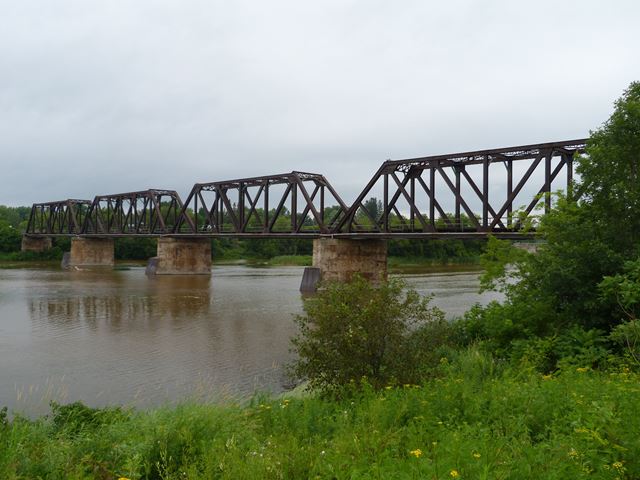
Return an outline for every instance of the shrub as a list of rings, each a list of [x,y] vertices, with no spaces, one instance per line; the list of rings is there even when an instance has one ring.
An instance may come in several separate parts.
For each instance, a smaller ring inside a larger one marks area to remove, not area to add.
[[[305,315],[296,317],[300,332],[292,339],[293,349],[299,358],[290,366],[290,374],[297,378],[308,379],[311,387],[325,393],[337,393],[344,385],[360,383],[363,378],[375,389],[394,383],[414,383],[418,381],[426,363],[433,361],[433,352],[439,344],[447,341],[449,328],[441,311],[429,305],[430,297],[422,297],[416,292],[407,288],[402,281],[395,279],[375,285],[357,275],[350,283],[328,283],[316,296],[306,299],[304,304]]]
[[[612,331],[609,337],[614,344],[621,348],[624,357],[636,366],[640,366],[640,320],[630,320],[632,321],[625,322],[615,327]]]

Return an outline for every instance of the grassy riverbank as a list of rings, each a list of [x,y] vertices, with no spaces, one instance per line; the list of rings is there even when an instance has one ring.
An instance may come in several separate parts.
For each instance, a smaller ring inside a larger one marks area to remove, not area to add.
[[[275,399],[257,397],[246,406],[189,404],[146,411],[113,409],[91,410],[80,406],[56,408],[51,416],[32,421],[20,418],[0,423],[0,475],[4,478],[161,478],[228,478],[233,479],[286,478],[446,478],[475,479],[488,478],[519,479],[638,478],[640,474],[640,418],[636,413],[640,398],[640,376],[624,370],[614,373],[603,373],[577,368],[552,376],[500,367],[492,358],[473,349],[441,363],[437,377],[419,386],[390,387],[378,393],[367,390],[350,399],[335,402],[312,397]]]

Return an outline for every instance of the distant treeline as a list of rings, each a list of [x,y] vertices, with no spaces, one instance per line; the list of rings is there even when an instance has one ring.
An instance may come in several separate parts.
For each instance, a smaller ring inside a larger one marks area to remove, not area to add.
[[[226,260],[247,259],[269,259],[280,256],[301,255],[311,255],[313,246],[312,240],[304,239],[245,239],[223,238],[212,240],[212,250],[214,258]],[[389,240],[388,249],[390,256],[423,258],[432,260],[443,261],[450,259],[477,259],[484,249],[485,242],[481,240],[408,240]],[[20,255],[22,233],[26,230],[30,209],[29,207],[10,207],[0,205],[0,253],[17,260],[23,258],[30,258],[34,255]],[[115,255],[117,259],[143,260],[156,255],[156,240],[152,238],[118,238],[115,242]],[[62,256],[62,252],[70,250],[70,238],[53,238],[53,250],[41,256],[54,259]]]

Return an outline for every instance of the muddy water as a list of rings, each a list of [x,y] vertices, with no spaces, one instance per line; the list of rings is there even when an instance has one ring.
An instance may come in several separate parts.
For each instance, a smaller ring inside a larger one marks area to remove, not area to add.
[[[49,400],[66,401],[81,400],[90,405],[121,404],[142,406],[155,405],[191,397],[202,399],[245,396],[257,390],[280,392],[286,383],[281,368],[290,358],[289,339],[295,331],[293,316],[301,311],[302,304],[298,289],[302,273],[302,267],[253,268],[244,266],[214,266],[212,278],[183,276],[147,278],[140,266],[122,270],[68,272],[55,269],[0,269],[0,404],[31,414],[46,412]],[[495,297],[491,294],[478,295],[478,272],[445,272],[437,273],[401,275],[419,291],[434,294],[434,302],[450,316],[459,315],[476,302],[486,303]]]

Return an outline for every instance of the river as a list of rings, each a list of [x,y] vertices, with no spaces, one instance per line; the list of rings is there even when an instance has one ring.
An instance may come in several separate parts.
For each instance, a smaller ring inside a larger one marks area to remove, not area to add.
[[[0,269],[0,405],[32,415],[47,412],[49,401],[68,402],[80,400],[92,406],[115,404],[138,406],[158,405],[178,400],[243,398],[256,391],[281,392],[286,384],[282,366],[290,360],[289,339],[295,332],[294,315],[301,312],[302,300],[298,290],[303,267],[254,268],[245,266],[215,266],[211,277],[168,276],[146,277],[142,267],[96,271],[68,271],[38,268]],[[477,301],[483,304],[499,297],[494,293],[478,293],[478,272],[441,272],[400,275],[419,292],[434,295],[433,303],[444,310],[449,318],[461,314]]]

